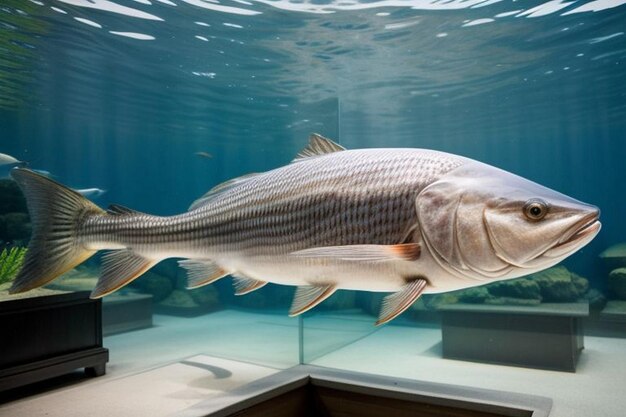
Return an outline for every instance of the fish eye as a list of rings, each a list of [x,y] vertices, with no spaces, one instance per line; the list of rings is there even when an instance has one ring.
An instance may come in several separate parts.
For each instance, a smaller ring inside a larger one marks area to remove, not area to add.
[[[543,200],[537,199],[531,199],[526,202],[523,209],[525,216],[531,220],[540,220],[544,218],[548,211],[548,205]]]

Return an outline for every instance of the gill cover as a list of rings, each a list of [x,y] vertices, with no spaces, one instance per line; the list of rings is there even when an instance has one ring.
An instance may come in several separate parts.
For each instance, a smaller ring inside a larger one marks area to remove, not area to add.
[[[479,179],[466,178],[454,176],[437,181],[426,188],[417,197],[417,211],[423,237],[429,248],[440,264],[444,263],[456,270],[465,274],[474,272],[484,277],[495,277],[503,275],[510,269],[509,265],[496,256],[489,240],[489,235],[484,222],[483,216],[485,201],[475,193]]]

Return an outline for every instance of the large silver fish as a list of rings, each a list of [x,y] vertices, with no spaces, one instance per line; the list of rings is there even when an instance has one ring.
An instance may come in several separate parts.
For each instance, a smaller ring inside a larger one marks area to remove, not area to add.
[[[102,274],[91,297],[105,296],[130,282],[165,258],[186,258],[178,263],[188,270],[188,287],[193,288],[208,284],[227,275],[233,275],[237,294],[246,294],[269,283],[298,286],[290,312],[293,316],[309,310],[339,289],[393,292],[385,298],[377,324],[385,323],[403,312],[423,293],[439,293],[521,276],[553,266],[591,241],[600,229],[598,209],[500,169],[457,155],[421,149],[373,149],[347,150],[317,134],[312,136],[309,144],[291,164],[264,173],[247,175],[217,186],[195,202],[186,213],[169,217],[148,215],[115,205],[104,211],[75,192],[50,179],[23,168],[14,169],[12,174],[25,193],[32,219],[33,233],[23,268],[10,289],[15,293],[41,286],[93,255],[97,250],[113,250],[103,257]]]

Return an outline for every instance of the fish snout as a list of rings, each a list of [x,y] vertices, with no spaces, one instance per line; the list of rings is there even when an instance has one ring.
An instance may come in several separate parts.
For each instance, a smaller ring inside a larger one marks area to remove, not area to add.
[[[594,206],[587,206],[580,218],[556,244],[545,252],[544,256],[551,258],[562,257],[567,256],[589,243],[599,232],[601,228],[601,222],[599,221],[600,209]]]
[[[590,206],[593,207],[589,211],[581,220],[575,228],[574,232],[568,240],[570,241],[575,240],[581,239],[587,236],[591,235],[595,236],[602,226],[599,220],[600,214],[600,209],[594,206]]]

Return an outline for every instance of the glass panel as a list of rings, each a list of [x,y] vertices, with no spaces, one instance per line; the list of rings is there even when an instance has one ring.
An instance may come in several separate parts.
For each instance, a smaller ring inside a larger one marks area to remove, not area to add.
[[[373,317],[367,313],[370,309],[370,296],[356,291],[340,290],[319,305],[302,316],[302,350],[301,363],[314,364],[316,360],[324,356],[353,343],[376,331]]]

